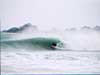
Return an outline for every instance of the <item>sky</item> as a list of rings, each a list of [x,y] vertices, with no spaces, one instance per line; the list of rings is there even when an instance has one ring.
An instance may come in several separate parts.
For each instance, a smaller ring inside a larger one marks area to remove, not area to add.
[[[92,27],[98,25],[100,26],[100,0],[0,0],[0,19],[1,29],[5,29],[16,26],[17,27],[22,26],[24,24],[28,23],[32,23],[32,24],[37,26],[41,28],[44,28],[49,29],[53,27],[56,28],[60,29],[71,28],[73,27],[78,28],[87,25],[85,26],[90,26]]]

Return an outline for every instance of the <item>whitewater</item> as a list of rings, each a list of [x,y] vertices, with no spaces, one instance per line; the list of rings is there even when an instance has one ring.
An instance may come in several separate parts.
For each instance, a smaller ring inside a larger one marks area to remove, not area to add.
[[[7,33],[1,32],[1,71],[2,74],[16,74],[37,73],[44,73],[55,74],[59,73],[66,74],[64,73],[78,74],[76,73],[84,74],[88,73],[89,74],[96,74],[100,73],[100,32],[95,31],[91,30],[85,30],[69,31],[65,30],[67,31],[35,31],[31,32],[15,33]],[[58,43],[58,48],[54,50],[50,48],[50,46],[52,42],[54,42]]]

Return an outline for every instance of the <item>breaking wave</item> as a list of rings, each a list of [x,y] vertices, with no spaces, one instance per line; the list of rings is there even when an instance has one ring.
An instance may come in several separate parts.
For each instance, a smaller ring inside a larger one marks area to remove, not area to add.
[[[22,48],[21,49],[33,50],[34,49],[53,49],[51,48],[52,44],[52,43],[56,43],[59,48],[63,46],[63,44],[59,39],[55,38],[51,38],[39,37],[33,37],[35,38],[31,38],[16,40],[5,40],[1,41],[1,45],[2,49],[13,48],[18,49]],[[4,34],[4,36],[5,36],[5,35]],[[3,38],[4,38],[4,37],[3,36]],[[6,37],[6,39],[7,39],[7,38]]]
[[[44,49],[48,50],[47,49],[51,50],[49,49],[53,50],[52,49],[51,47],[52,43],[56,43],[57,44],[57,48],[56,51],[57,49],[60,50],[58,49],[63,50],[61,49],[65,50],[84,51],[100,51],[100,39],[99,41],[100,36],[99,33],[95,32],[79,31],[81,32],[77,31],[79,32],[67,31],[66,31],[64,32],[59,33],[55,32],[56,33],[50,32],[48,32],[44,33],[46,32],[41,33],[43,32],[38,33],[37,31],[37,33],[35,32],[31,34],[27,33],[21,34],[23,33],[1,33],[1,47],[4,51],[4,49],[8,49],[9,50],[8,48],[17,49],[32,50],[36,50],[37,49],[41,50],[41,49],[43,50]],[[53,36],[58,35],[55,37]],[[54,34],[51,34],[52,33]]]

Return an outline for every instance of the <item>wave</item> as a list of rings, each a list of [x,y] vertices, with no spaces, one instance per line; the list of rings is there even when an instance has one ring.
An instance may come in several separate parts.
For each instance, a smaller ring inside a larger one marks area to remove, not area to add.
[[[84,32],[82,31],[78,32],[80,31],[74,32],[70,31],[64,32],[41,32],[37,31],[39,32],[25,33],[27,32],[23,33],[2,33],[1,36],[1,46],[3,50],[7,49],[6,50],[12,49],[13,50],[20,49],[21,51],[21,49],[25,50],[23,49],[27,50],[25,49],[29,50],[33,50],[37,49],[39,50],[44,49],[48,49],[51,50],[49,49],[53,50],[52,49],[51,47],[53,42],[57,44],[56,50],[59,50],[59,48],[62,52],[62,50],[64,51],[68,50],[66,51],[100,51],[100,42],[99,37],[100,39],[100,34],[99,34],[95,32]]]
[[[29,50],[38,49],[53,49],[51,48],[52,44],[52,43],[56,43],[58,45],[56,46],[60,48],[63,47],[63,43],[58,39],[54,38],[50,38],[36,37],[38,38],[25,39],[17,40],[13,40],[3,41],[1,42],[1,46],[3,49],[7,48],[11,48],[20,49],[18,48],[25,49],[31,49]]]

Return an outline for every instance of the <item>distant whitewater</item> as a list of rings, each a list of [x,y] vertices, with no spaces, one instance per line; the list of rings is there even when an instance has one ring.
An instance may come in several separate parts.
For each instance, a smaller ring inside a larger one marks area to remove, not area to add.
[[[100,36],[99,32],[91,31],[84,31],[78,30],[80,31],[39,31],[29,32],[15,33],[1,32],[1,42],[0,40],[1,46],[1,72],[2,74],[21,73],[25,74],[26,73],[94,73],[100,73],[100,40]],[[55,50],[51,48],[52,43],[54,43],[54,41],[57,45],[57,47]]]

